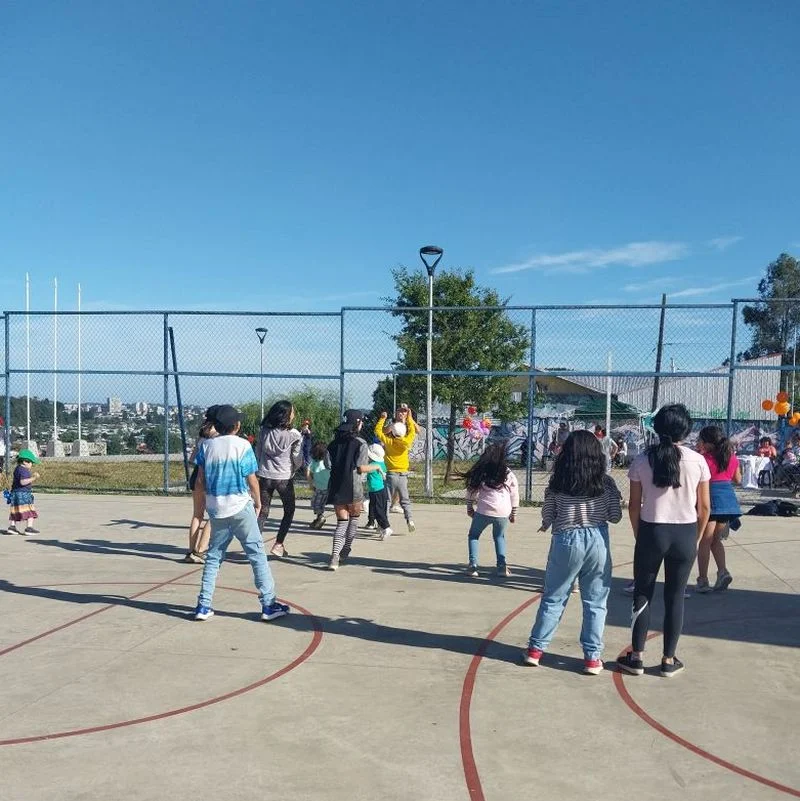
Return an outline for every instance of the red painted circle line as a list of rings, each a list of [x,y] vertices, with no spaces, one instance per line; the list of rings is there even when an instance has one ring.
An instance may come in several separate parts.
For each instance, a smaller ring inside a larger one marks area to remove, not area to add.
[[[734,773],[796,798],[800,798],[800,790],[779,783],[748,770],[713,754],[687,740],[674,732],[649,715],[633,698],[626,687],[622,672],[617,671],[613,675],[614,686],[627,707],[643,721],[664,736],[693,753]],[[662,636],[662,632],[654,632],[647,637],[648,641]],[[729,619],[703,622],[710,624],[731,621]],[[631,649],[627,648],[621,652],[620,656]],[[737,622],[743,618],[736,618]]]
[[[473,656],[464,679],[459,710],[459,732],[462,762],[467,788],[471,801],[486,801],[482,786],[473,751],[470,714],[471,704],[478,668],[489,645],[510,622],[535,603],[541,599],[542,593],[537,593],[511,612],[490,631]],[[800,791],[778,783],[747,770],[720,758],[680,737],[651,717],[636,703],[627,691],[620,672],[615,672],[613,676],[614,684],[622,699],[631,710],[645,722],[660,733],[693,753],[735,773],[769,787],[796,797],[800,797]],[[661,636],[661,632],[654,632],[648,639]],[[633,562],[628,562],[614,567],[628,566]]]
[[[252,691],[285,675],[307,660],[319,646],[322,639],[322,628],[320,622],[310,611],[295,603],[289,604],[312,621],[313,631],[311,642],[299,656],[282,668],[257,681],[219,696],[186,706],[139,718],[102,725],[33,736],[0,740],[0,746],[18,745],[102,732],[152,722],[187,713],[223,702]],[[119,606],[121,604],[109,604],[101,608],[0,651],[1,656],[44,638],[101,613]],[[199,568],[152,586],[123,600],[133,600],[168,585],[195,586],[182,583],[180,580],[199,571]],[[116,582],[110,581],[44,585],[34,585],[51,587],[64,586],[93,585],[139,584],[143,582]],[[217,589],[254,594],[252,590],[217,585]],[[283,599],[278,599],[285,603],[291,603]]]

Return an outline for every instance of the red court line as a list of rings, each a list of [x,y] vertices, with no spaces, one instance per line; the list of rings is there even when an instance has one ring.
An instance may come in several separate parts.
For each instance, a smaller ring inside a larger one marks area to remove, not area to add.
[[[467,671],[463,684],[459,710],[459,732],[462,761],[468,792],[472,801],[485,801],[479,774],[475,760],[472,745],[470,710],[472,697],[478,668],[488,646],[505,627],[517,616],[540,599],[542,594],[538,592],[510,613],[490,631],[473,656]]]
[[[116,607],[120,604],[109,604],[101,608],[74,619],[66,623],[41,633],[21,642],[0,650],[0,657],[43,638],[49,636]],[[196,568],[172,579],[153,585],[142,591],[124,600],[131,600],[136,599],[156,590],[177,582],[182,579],[199,572],[200,568]],[[101,584],[109,586],[119,582],[88,582],[86,584]],[[59,585],[28,585],[31,586],[78,586],[78,583]],[[120,582],[126,584],[140,584],[145,582]]]
[[[322,638],[322,627],[320,621],[308,610],[294,603],[289,604],[311,620],[314,631],[310,643],[300,655],[284,667],[251,684],[216,697],[187,706],[139,718],[97,726],[26,737],[0,740],[0,746],[18,745],[102,732],[132,726],[176,716],[214,705],[249,692],[281,677],[297,667],[308,659],[320,645]],[[120,605],[112,604],[87,615],[82,616],[68,623],[36,636],[0,652],[0,656],[35,641],[82,621],[99,613]],[[127,599],[133,599],[170,584],[178,584],[179,580],[197,572],[200,568],[153,586]],[[251,590],[218,585],[217,589],[256,594]],[[92,582],[99,584],[112,584],[115,582]],[[285,603],[291,603],[283,599],[278,599]],[[57,585],[39,585],[43,586],[59,586]]]
[[[695,754],[732,772],[776,790],[800,799],[800,790],[789,787],[762,776],[721,758],[692,743],[669,729],[651,716],[634,700],[626,687],[622,672],[616,671],[613,675],[614,686],[624,703],[643,721],[664,736]],[[662,632],[654,632],[647,637],[648,641],[662,636]],[[627,648],[621,652],[620,657],[631,649]],[[707,621],[710,623],[723,621]]]

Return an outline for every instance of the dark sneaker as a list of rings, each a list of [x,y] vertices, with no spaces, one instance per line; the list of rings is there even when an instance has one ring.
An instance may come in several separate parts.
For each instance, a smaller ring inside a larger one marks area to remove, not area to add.
[[[623,589],[623,593],[630,596],[634,594],[635,585],[635,581],[630,581]]]
[[[471,564],[467,566],[466,572],[467,576],[475,578],[479,576],[477,565]]]
[[[26,536],[31,536],[36,535],[40,533],[40,530],[37,529],[33,527],[27,527],[26,529],[25,527],[23,534]]]
[[[351,554],[351,547],[344,547],[340,553],[339,562],[340,564],[344,564],[348,559]]]
[[[642,675],[644,672],[644,666],[641,659],[632,655],[632,653],[628,652],[623,656],[619,657],[616,661],[618,668],[622,671],[632,675]]]
[[[660,671],[660,675],[667,678],[672,677],[683,670],[685,666],[676,656],[670,664],[662,660]]]
[[[271,604],[262,606],[262,612],[261,619],[267,621],[271,621],[289,614],[289,606],[276,601]]]
[[[522,654],[522,663],[529,666],[539,666],[541,657],[543,656],[543,652],[541,650],[533,648],[529,648]]]
[[[207,620],[214,615],[214,612],[211,608],[200,605],[198,605],[195,610],[194,615],[194,619],[198,621],[203,621]]]

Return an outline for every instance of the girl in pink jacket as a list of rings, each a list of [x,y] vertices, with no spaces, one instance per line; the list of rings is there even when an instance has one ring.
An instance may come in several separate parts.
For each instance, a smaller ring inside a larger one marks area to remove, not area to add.
[[[483,531],[491,524],[492,528],[497,564],[497,576],[510,576],[510,571],[506,562],[505,533],[509,522],[514,523],[519,502],[519,492],[517,478],[507,465],[505,442],[488,444],[478,460],[464,476],[467,494],[467,514],[472,519],[468,539],[469,563],[466,573],[472,577],[478,577],[478,561],[479,539]]]

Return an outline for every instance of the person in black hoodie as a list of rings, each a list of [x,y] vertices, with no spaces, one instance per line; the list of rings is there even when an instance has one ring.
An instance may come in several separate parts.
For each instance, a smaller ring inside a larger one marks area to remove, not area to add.
[[[350,556],[352,544],[357,532],[358,520],[363,507],[364,489],[362,475],[374,471],[382,471],[378,464],[369,464],[366,441],[359,435],[363,424],[363,412],[352,409],[345,412],[343,421],[336,430],[333,441],[329,444],[328,449],[331,465],[328,496],[328,502],[333,504],[336,517],[336,527],[333,537],[333,547],[328,569],[335,570]]]

